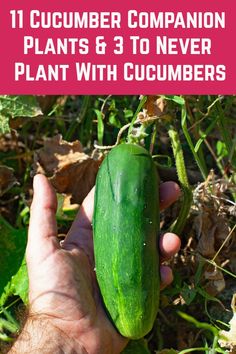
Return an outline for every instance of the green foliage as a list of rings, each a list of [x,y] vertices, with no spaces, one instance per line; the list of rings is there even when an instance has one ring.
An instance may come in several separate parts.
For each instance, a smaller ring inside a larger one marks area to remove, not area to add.
[[[20,230],[15,229],[0,216],[0,261],[1,266],[0,289],[0,305],[3,306],[10,295],[19,295],[24,302],[27,302],[27,293],[28,289],[27,280],[27,273],[26,266],[24,258],[26,243],[26,229]]]
[[[167,100],[168,100],[172,101],[181,106],[185,105],[185,101],[183,97],[174,95],[167,95],[162,97],[165,98]]]
[[[126,347],[122,352],[122,354],[150,354],[150,352],[148,348],[147,341],[144,339],[139,339],[141,340],[130,341]]]
[[[71,208],[73,209],[64,206],[65,196],[64,196],[61,194],[57,193],[57,207],[56,218],[59,223],[64,225],[68,225],[68,222],[72,222],[75,218],[77,214],[78,210],[78,208]]]
[[[183,195],[183,201],[179,213],[178,217],[170,229],[173,232],[179,235],[182,233],[185,224],[191,207],[193,198],[192,193],[191,187],[190,187],[186,170],[183,153],[178,131],[173,126],[169,126],[168,132],[171,142],[174,157],[178,179]]]
[[[19,117],[33,117],[43,114],[36,100],[35,96],[9,96],[5,95],[0,97],[0,133],[6,133],[10,131],[9,123],[9,119]]]
[[[9,117],[5,115],[1,114],[1,111],[0,114],[0,133],[6,133],[10,132],[9,121]]]
[[[227,148],[226,149],[226,144],[223,142],[219,140],[218,140],[216,144],[216,150],[219,161],[221,160],[228,155]]]
[[[1,266],[0,289],[0,340],[7,342],[13,341],[9,333],[13,334],[17,332],[20,327],[18,323],[14,318],[14,316],[6,308],[12,306],[7,304],[12,296],[16,296],[16,299],[21,299],[25,305],[28,303],[28,277],[25,256],[24,258],[26,243],[26,230],[15,229],[0,216],[0,260]]]
[[[1,309],[0,310],[0,316],[1,314],[0,321],[0,340],[4,341],[5,342],[9,342],[13,341],[13,337],[12,339],[7,333],[9,333],[13,334],[20,330],[20,326],[19,324],[11,314],[10,311],[7,310],[3,308]],[[1,349],[1,344],[0,347]]]
[[[97,124],[97,130],[98,144],[101,145],[103,144],[104,126],[104,121],[103,123],[104,116],[102,112],[97,109],[93,110],[95,111],[97,118],[98,123]]]

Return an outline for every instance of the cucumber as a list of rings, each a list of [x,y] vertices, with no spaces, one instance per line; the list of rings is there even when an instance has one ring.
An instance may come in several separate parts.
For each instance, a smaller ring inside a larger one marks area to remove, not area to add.
[[[159,231],[159,218],[158,177],[154,163],[150,154],[143,147],[133,144],[121,144],[112,149],[101,165],[96,180],[94,214],[93,218],[94,238],[95,270],[104,305],[111,320],[121,335],[131,339],[140,339],[151,330],[158,311],[159,301],[159,287],[160,283],[158,250],[157,245],[157,238]]]

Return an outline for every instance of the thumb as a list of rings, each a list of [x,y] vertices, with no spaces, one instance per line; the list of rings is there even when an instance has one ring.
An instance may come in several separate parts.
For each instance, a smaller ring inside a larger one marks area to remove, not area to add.
[[[57,227],[55,213],[56,215],[57,203],[56,195],[51,185],[45,176],[39,174],[34,177],[33,186],[34,194],[31,209],[30,222],[29,227],[27,248],[26,253],[27,263],[31,263],[37,264],[50,255],[54,251],[59,248],[59,243],[57,237]]]

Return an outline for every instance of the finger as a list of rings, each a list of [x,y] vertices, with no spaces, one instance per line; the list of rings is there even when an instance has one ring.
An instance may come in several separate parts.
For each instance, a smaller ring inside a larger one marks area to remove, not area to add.
[[[55,215],[56,214],[57,204],[56,195],[51,185],[45,176],[37,174],[34,178],[33,184],[34,194],[31,209],[30,222],[28,235],[27,254],[28,258],[41,257],[47,256],[47,254],[55,249],[55,247],[59,247],[57,239],[57,227]]]
[[[176,254],[179,251],[181,244],[180,238],[175,234],[169,232],[162,235],[161,235],[159,243],[161,258],[162,261],[170,258]]]
[[[93,188],[86,197],[83,202],[77,215],[75,220],[72,225],[65,240],[63,244],[63,248],[68,249],[75,247],[79,247],[83,249],[89,256],[93,253],[92,230],[93,207],[94,205],[94,196],[95,188]]]
[[[80,227],[87,229],[92,229],[92,224],[94,205],[94,201],[95,187],[93,187],[84,200],[80,209],[76,220],[77,224],[77,225],[75,226]]]
[[[169,285],[170,285],[173,280],[173,274],[171,268],[167,266],[161,266],[160,268],[161,284],[160,288],[162,289]]]
[[[160,201],[160,209],[162,210],[167,208],[179,198],[181,194],[181,191],[179,186],[177,183],[170,181],[166,182],[165,182],[160,185],[160,197],[159,195]]]

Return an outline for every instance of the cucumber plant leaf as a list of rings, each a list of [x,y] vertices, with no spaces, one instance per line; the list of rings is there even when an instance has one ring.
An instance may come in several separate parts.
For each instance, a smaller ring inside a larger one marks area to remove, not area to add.
[[[11,118],[22,117],[33,117],[38,116],[43,114],[35,97],[36,96],[16,96],[2,95],[0,98],[0,133],[4,134],[10,131],[10,127],[9,122]]]
[[[183,97],[174,95],[168,95],[163,97],[167,100],[170,100],[182,106],[185,104],[185,99]]]
[[[16,229],[11,226],[4,218],[0,216],[0,262],[1,266],[0,283],[0,305],[4,306],[4,303],[10,295],[19,295],[23,301],[26,301],[27,295],[28,282],[27,277],[27,272],[24,257],[26,245],[26,229]]]
[[[1,115],[1,110],[0,112],[0,135],[1,133],[4,134],[10,132],[9,121],[9,117],[2,114]]]

